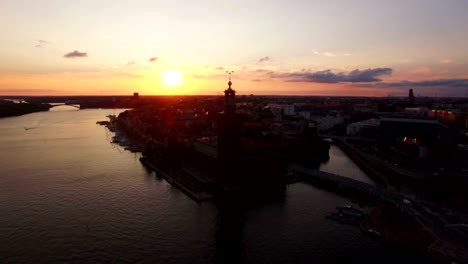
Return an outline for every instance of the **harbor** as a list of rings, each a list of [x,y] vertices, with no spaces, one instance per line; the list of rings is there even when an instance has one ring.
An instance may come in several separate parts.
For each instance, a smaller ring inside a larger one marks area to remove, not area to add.
[[[272,259],[302,263],[330,263],[344,261],[358,261],[362,263],[393,263],[398,262],[427,263],[427,259],[399,248],[367,238],[356,226],[337,223],[326,218],[336,207],[348,204],[354,199],[308,183],[289,184],[282,195],[275,199],[254,202],[250,200],[238,199],[235,207],[218,203],[215,198],[198,204],[162,174],[146,169],[140,162],[141,153],[126,151],[124,147],[112,142],[114,133],[95,123],[110,114],[116,116],[123,110],[75,110],[70,107],[70,111],[37,113],[13,118],[0,120],[2,145],[10,150],[8,156],[1,152],[2,198],[0,202],[4,208],[3,221],[9,228],[3,230],[0,241],[10,246],[2,252],[6,262],[33,262],[39,258],[48,262],[65,262],[111,260],[130,262],[142,262],[146,259],[169,263],[211,263],[224,260],[217,252],[229,252],[228,257],[243,262],[263,262]],[[40,128],[24,132],[24,124],[30,124],[42,119]],[[42,155],[45,145],[50,151],[48,156]],[[35,168],[41,168],[41,174],[35,173]],[[155,251],[155,245],[164,245]],[[76,162],[77,158],[86,163]],[[19,156],[26,158],[20,162]],[[58,244],[61,250],[55,250]],[[75,206],[67,207],[72,202]]]
[[[434,252],[437,244],[451,245],[451,251],[464,246],[444,239],[444,226],[451,223],[442,215],[434,212],[430,205],[413,197],[409,197],[398,192],[386,190],[385,186],[368,183],[316,169],[309,169],[297,164],[289,164],[287,175],[289,183],[298,182],[306,182],[334,192],[369,206],[358,209],[349,205],[337,207],[335,212],[330,212],[326,219],[342,224],[356,226],[364,234],[374,239],[378,239],[394,245],[413,250],[425,255],[430,251]],[[200,202],[214,199],[218,193],[216,183],[196,168],[184,166],[177,170],[172,169],[163,159],[152,158],[140,157],[141,163],[171,184],[175,186],[194,200]],[[396,229],[389,223],[380,216],[383,212],[399,219],[407,219],[408,226],[412,226],[411,230]],[[462,255],[454,258],[459,261],[466,257]],[[118,132],[121,138],[125,135]],[[430,256],[437,258],[435,253]],[[109,126],[111,124],[103,123]]]

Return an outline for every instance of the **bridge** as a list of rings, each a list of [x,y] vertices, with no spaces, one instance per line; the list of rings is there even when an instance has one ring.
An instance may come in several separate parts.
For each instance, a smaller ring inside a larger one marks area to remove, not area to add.
[[[49,104],[53,106],[51,108],[59,106],[67,105],[68,106],[74,107],[78,109],[81,109],[80,104],[73,103],[69,102],[64,102],[66,103],[51,103]]]
[[[321,184],[344,191],[372,198],[381,198],[385,196],[388,191],[384,188],[359,181],[346,177],[326,172],[313,169],[309,169],[296,164],[290,165],[290,171],[296,174],[303,182],[317,183]]]
[[[413,214],[423,208],[425,208],[425,203],[416,199],[397,192],[391,191],[377,185],[373,185],[346,177],[326,172],[313,169],[309,169],[296,164],[290,165],[290,171],[299,176],[300,180],[306,182],[322,184],[341,191],[377,199],[383,201],[396,205],[401,209],[412,213]]]
[[[415,220],[416,220],[432,232],[439,229],[445,225],[450,223],[440,215],[435,213],[427,206],[425,202],[413,197],[409,197],[400,193],[387,190],[382,187],[373,185],[342,176],[331,173],[306,168],[296,164],[290,165],[290,171],[297,175],[302,181],[314,184],[321,184],[326,186],[339,192],[357,195],[382,201],[394,205],[401,210],[401,211],[413,216]]]

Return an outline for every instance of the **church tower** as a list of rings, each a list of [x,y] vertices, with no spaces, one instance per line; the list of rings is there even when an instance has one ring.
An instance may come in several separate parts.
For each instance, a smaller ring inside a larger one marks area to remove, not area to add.
[[[235,107],[236,109],[235,102],[235,95],[236,91],[232,89],[231,85],[232,87],[231,74],[234,72],[232,71],[227,71],[225,72],[229,74],[228,90],[227,88],[224,92],[225,94],[224,111],[226,114],[230,114],[235,113]]]
[[[228,87],[224,92],[225,96],[224,101],[224,111],[218,114],[216,118],[218,130],[217,134],[218,138],[218,147],[217,151],[218,161],[222,172],[220,176],[222,175],[221,181],[225,183],[236,181],[238,177],[237,171],[240,155],[241,131],[242,123],[246,121],[246,116],[243,114],[236,113],[235,96],[236,91],[232,89],[231,74],[234,72],[228,71],[229,77]]]

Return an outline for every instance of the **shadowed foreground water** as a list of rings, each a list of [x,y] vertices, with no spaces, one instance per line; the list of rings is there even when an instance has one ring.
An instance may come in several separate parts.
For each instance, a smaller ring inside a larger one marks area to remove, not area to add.
[[[367,263],[412,263],[426,261],[407,252],[363,236],[357,228],[332,222],[324,218],[338,205],[349,203],[348,199],[306,184],[299,183],[289,186],[282,197],[265,201],[251,202],[240,201],[233,204],[217,204],[213,202],[198,204],[154,174],[145,170],[138,160],[139,156],[110,143],[112,135],[104,127],[94,124],[109,114],[116,114],[122,110],[75,110],[62,105],[49,112],[36,113],[18,117],[0,119],[0,262],[72,262],[217,263],[334,263],[338,262]]]

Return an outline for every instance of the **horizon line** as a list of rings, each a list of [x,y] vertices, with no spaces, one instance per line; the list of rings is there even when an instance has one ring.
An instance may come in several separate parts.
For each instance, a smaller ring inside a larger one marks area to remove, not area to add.
[[[358,95],[319,95],[293,94],[289,95],[279,94],[237,94],[237,96],[260,96],[265,97],[269,96],[284,97],[349,97],[372,98],[404,98],[409,97],[406,95],[392,95],[380,96],[376,95],[372,96]],[[63,95],[4,95],[0,94],[0,98],[13,97],[115,97],[113,96],[122,97],[133,97],[133,94],[121,94],[107,95],[85,94]],[[151,95],[147,94],[140,94],[137,96],[144,97],[162,97],[191,96],[217,96],[222,97],[222,92],[218,92],[220,93],[215,95],[211,94],[173,94],[175,95],[162,94],[158,95],[156,94]],[[468,98],[467,96],[457,96],[414,96],[417,98]]]

